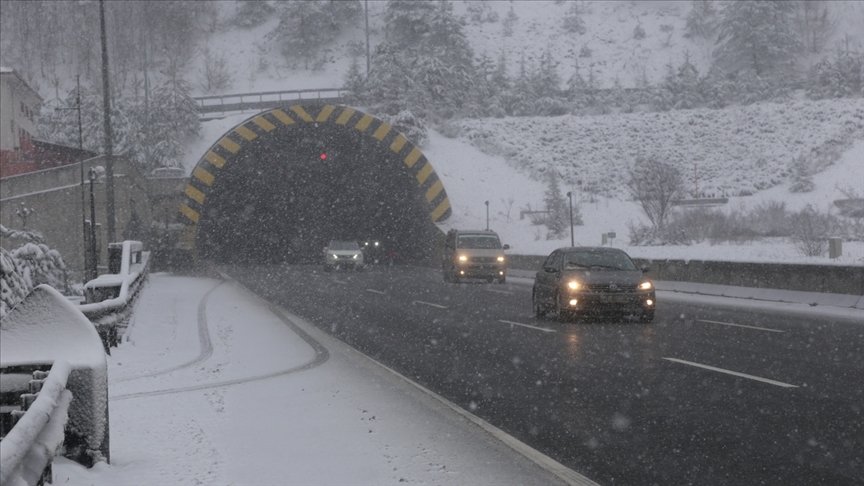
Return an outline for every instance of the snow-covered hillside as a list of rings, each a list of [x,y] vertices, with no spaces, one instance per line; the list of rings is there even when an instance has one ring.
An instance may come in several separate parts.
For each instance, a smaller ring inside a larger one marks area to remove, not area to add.
[[[503,157],[511,165],[539,180],[546,169],[556,170],[562,177],[564,184],[576,189],[580,180],[583,190],[618,198],[627,198],[624,184],[628,170],[638,156],[655,156],[675,164],[688,175],[688,190],[693,197],[721,197],[749,195],[785,182],[791,174],[790,164],[794,158],[805,156],[814,172],[822,172],[855,139],[864,138],[864,99],[847,100],[797,101],[786,103],[764,103],[718,110],[700,109],[638,114],[619,114],[585,117],[570,116],[465,120],[458,121],[460,136],[485,151]]]

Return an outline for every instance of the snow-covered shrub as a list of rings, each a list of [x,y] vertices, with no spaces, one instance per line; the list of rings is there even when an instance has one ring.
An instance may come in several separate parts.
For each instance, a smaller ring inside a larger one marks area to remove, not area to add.
[[[814,66],[809,72],[806,89],[808,97],[815,100],[830,98],[838,98],[864,96],[864,55],[857,55],[849,53],[839,53],[833,60],[826,58]]]
[[[2,274],[0,274],[0,287],[2,287],[2,308],[0,316],[4,315],[19,302],[36,286],[42,284],[47,284],[64,293],[69,293],[68,277],[65,264],[59,252],[48,248],[43,242],[42,236],[38,232],[12,230],[0,225],[0,237],[23,240],[24,244],[18,248],[11,251],[2,249]]]
[[[542,97],[536,101],[535,108],[537,116],[559,116],[567,114],[570,110],[570,108],[564,100],[558,98],[548,97]]]
[[[758,232],[759,235],[765,237],[787,237],[791,236],[790,214],[786,208],[784,202],[775,201],[761,202],[753,208],[747,215],[747,226]]]
[[[47,284],[64,293],[68,292],[68,281],[65,263],[57,250],[50,249],[45,244],[28,243],[12,251],[12,255],[21,265],[24,279],[32,283],[34,287],[41,284]]]
[[[254,0],[241,0],[238,4],[236,13],[233,19],[233,24],[243,28],[251,28],[262,24],[268,20],[275,12],[275,8],[268,1]]]
[[[563,17],[563,27],[566,32],[582,35],[586,33],[585,23],[582,17],[583,11],[583,6],[578,2],[572,2]]]
[[[422,148],[428,143],[428,132],[423,122],[416,116],[411,111],[403,110],[396,115],[388,118],[388,123],[395,129],[404,135],[416,146]]]
[[[789,188],[789,191],[795,193],[801,193],[810,192],[814,190],[816,186],[812,179],[812,171],[810,161],[804,156],[802,155],[795,158],[791,161],[789,169],[792,175],[792,183]]]
[[[18,262],[9,251],[0,246],[0,318],[5,317],[10,310],[16,305],[23,300],[33,287],[23,276],[23,270]]]
[[[835,217],[829,214],[821,212],[809,205],[799,212],[791,214],[792,234],[791,239],[800,253],[805,256],[821,256],[827,251],[828,245],[828,238],[834,225]]]
[[[641,25],[642,24],[637,24],[637,25],[634,29],[633,34],[633,38],[637,40],[640,40],[645,38],[646,37],[646,33],[644,29]]]

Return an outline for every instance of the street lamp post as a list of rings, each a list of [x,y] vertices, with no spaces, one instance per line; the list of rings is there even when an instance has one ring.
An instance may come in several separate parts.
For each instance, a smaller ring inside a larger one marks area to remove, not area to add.
[[[485,201],[486,211],[486,230],[489,230],[489,200]]]
[[[572,191],[568,191],[567,194],[569,201],[569,209],[570,229],[571,243],[571,247],[575,246],[574,235],[573,222]]]
[[[22,229],[26,231],[26,224],[28,216],[35,212],[35,210],[31,208],[25,207],[25,203],[21,201],[21,205],[20,209],[16,209],[16,214],[21,218],[22,222]]]
[[[90,183],[90,211],[91,215],[90,228],[90,243],[89,248],[90,256],[89,261],[90,265],[86,270],[86,280],[88,281],[94,279],[98,276],[97,263],[97,252],[95,226],[95,210],[94,185],[98,177],[98,175],[95,169],[91,167],[88,173],[88,179]]]
[[[76,75],[76,108],[55,108],[55,111],[77,110],[78,130],[78,139],[79,157],[83,156],[83,135],[81,111],[80,80],[80,75]],[[85,263],[87,260],[87,252],[89,251],[86,244],[87,238],[85,190],[84,169],[83,159],[79,164],[80,168],[81,192],[80,190],[82,213],[82,223],[85,258]]]

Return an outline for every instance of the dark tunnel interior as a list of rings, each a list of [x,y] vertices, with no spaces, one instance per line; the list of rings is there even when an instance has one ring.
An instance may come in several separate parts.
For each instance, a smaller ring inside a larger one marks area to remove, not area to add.
[[[297,124],[290,129],[260,137],[244,145],[242,152],[222,168],[207,198],[201,220],[197,240],[199,256],[211,261],[269,263],[314,263],[323,261],[323,249],[331,239],[380,241],[380,260],[395,263],[420,263],[434,261],[441,234],[432,221],[417,183],[397,155],[386,146],[354,129],[337,124]]]

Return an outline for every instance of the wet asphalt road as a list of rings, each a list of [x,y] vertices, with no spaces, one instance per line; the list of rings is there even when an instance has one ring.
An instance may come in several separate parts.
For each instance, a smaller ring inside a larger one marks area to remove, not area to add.
[[[864,323],[849,319],[664,301],[660,293],[654,324],[622,320],[561,322],[531,316],[531,285],[474,283],[444,284],[440,270],[414,267],[374,267],[362,272],[323,272],[320,265],[231,267],[225,270],[251,289],[582,474],[603,485],[741,485],[829,485],[864,484]]]

